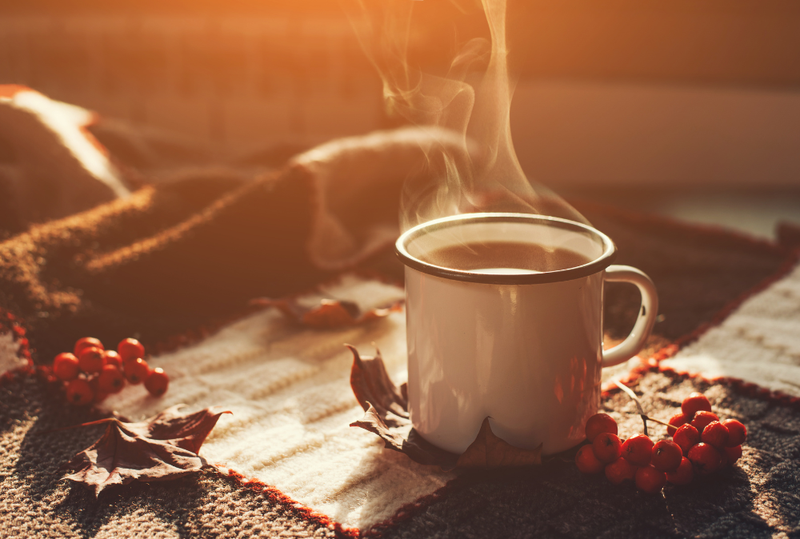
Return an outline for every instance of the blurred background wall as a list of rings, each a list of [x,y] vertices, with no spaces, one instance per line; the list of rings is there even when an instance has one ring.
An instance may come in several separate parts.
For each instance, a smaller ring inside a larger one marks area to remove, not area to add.
[[[520,161],[528,174],[557,189],[635,186],[705,188],[755,187],[788,188],[800,186],[800,4],[795,0],[670,0],[509,0],[509,30],[512,70],[518,77],[512,111],[512,129]],[[205,0],[117,1],[71,0],[8,2],[0,2],[0,83],[24,83],[53,97],[98,111],[102,115],[169,132],[181,138],[208,142],[211,153],[242,154],[277,145],[306,147],[337,136],[361,133],[397,124],[384,110],[380,83],[335,0]],[[445,0],[416,1],[410,56],[422,69],[441,70],[463,39],[486,31],[482,15],[468,5],[462,10]]]

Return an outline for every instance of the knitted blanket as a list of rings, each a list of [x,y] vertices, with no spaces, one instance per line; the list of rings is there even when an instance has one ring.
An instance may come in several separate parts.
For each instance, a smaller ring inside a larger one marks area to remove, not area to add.
[[[455,474],[419,465],[385,448],[374,435],[346,426],[362,414],[347,384],[351,355],[341,346],[346,341],[368,353],[377,344],[396,383],[405,379],[403,313],[337,331],[299,327],[274,308],[248,308],[249,299],[297,294],[311,302],[323,296],[381,305],[401,297],[401,269],[390,252],[398,179],[409,170],[396,170],[377,191],[365,180],[399,157],[408,161],[416,155],[405,135],[383,134],[301,156],[277,172],[251,180],[234,171],[194,173],[141,187],[128,198],[112,201],[80,214],[37,225],[0,243],[0,368],[13,370],[0,383],[0,536],[48,536],[181,536],[582,537],[647,535],[658,537],[794,536],[800,533],[798,450],[800,425],[797,336],[800,278],[793,249],[726,232],[577,202],[576,207],[619,245],[620,261],[640,267],[654,278],[661,297],[660,319],[642,357],[604,373],[634,386],[649,414],[664,420],[690,391],[703,390],[723,415],[743,420],[751,432],[738,469],[651,497],[577,472],[569,458],[552,460],[545,467]],[[96,417],[87,410],[68,407],[23,367],[29,363],[44,364],[87,333],[111,343],[133,334],[154,352],[151,362],[172,373],[170,392],[157,401],[134,388],[104,402],[106,407],[134,419],[183,401],[190,408],[227,405],[235,415],[223,417],[200,452],[217,467],[175,481],[111,488],[96,500],[90,491],[62,480],[57,467],[100,435],[97,427],[53,433],[49,430]],[[606,336],[609,343],[626,335],[639,308],[635,292],[610,283],[606,299]],[[609,390],[601,405],[618,419],[623,437],[638,432],[641,423],[628,396]],[[350,158],[366,163],[361,175],[348,175]]]

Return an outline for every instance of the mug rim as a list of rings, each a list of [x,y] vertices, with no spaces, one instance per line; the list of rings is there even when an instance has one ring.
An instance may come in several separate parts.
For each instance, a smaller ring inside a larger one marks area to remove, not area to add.
[[[549,283],[572,280],[598,273],[611,265],[616,257],[616,247],[610,237],[591,226],[562,218],[534,214],[503,212],[478,212],[461,214],[430,220],[415,226],[403,233],[395,243],[395,253],[405,266],[427,274],[447,279],[476,283],[510,285]],[[429,231],[448,227],[460,221],[484,221],[489,222],[505,221],[510,222],[524,222],[537,221],[558,228],[588,233],[600,239],[604,248],[602,254],[588,263],[570,268],[539,273],[513,274],[495,274],[481,273],[438,266],[416,258],[407,251],[406,245]]]

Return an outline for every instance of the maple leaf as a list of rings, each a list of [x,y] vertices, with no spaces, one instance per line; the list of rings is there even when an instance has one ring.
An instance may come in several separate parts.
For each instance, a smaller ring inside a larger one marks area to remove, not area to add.
[[[354,358],[351,370],[350,383],[355,396],[365,411],[371,406],[376,406],[378,415],[392,426],[410,425],[409,415],[407,409],[407,384],[404,384],[399,388],[393,383],[386,370],[379,350],[376,350],[376,356],[362,358],[354,347],[348,344],[344,345],[352,352]]]
[[[396,303],[386,307],[368,309],[363,312],[357,303],[345,300],[321,299],[318,304],[310,306],[302,304],[293,298],[275,300],[267,298],[260,298],[250,301],[251,305],[262,307],[276,307],[288,318],[303,325],[320,329],[331,329],[356,325],[387,316],[393,312],[400,310],[400,303]]]
[[[541,445],[532,450],[518,448],[499,438],[492,432],[488,416],[483,422],[476,438],[463,454],[459,458],[456,467],[461,468],[490,468],[514,466],[536,465],[541,464]]]
[[[450,470],[456,467],[458,462],[458,456],[435,446],[422,438],[411,426],[410,420],[405,423],[389,427],[381,416],[372,405],[368,406],[364,418],[349,425],[360,427],[376,434],[383,440],[386,447],[403,453],[416,462],[428,465],[437,465],[446,470]]]
[[[90,447],[78,453],[67,463],[61,467],[62,471],[73,471],[66,479],[85,484],[94,490],[96,497],[108,486],[139,481],[147,482],[171,479],[198,471],[208,463],[197,454],[201,446],[221,415],[230,412],[209,408],[185,415],[177,410],[183,405],[176,405],[143,422],[131,423],[112,418],[87,423],[79,426],[107,423],[107,427],[102,437]]]
[[[491,431],[490,418],[485,418],[477,436],[463,454],[459,455],[441,449],[428,442],[413,428],[407,409],[407,387],[405,383],[398,388],[389,377],[379,351],[372,357],[362,357],[354,347],[347,345],[354,357],[350,378],[351,388],[365,412],[364,418],[349,424],[354,427],[360,427],[377,435],[383,440],[386,447],[404,453],[413,461],[428,465],[437,465],[448,471],[457,468],[490,468],[535,465],[541,463],[541,446],[531,450],[518,448],[499,438]]]

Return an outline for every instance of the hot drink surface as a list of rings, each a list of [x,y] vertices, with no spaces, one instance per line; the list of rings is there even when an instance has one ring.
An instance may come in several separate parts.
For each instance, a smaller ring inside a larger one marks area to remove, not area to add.
[[[498,242],[470,243],[448,246],[431,251],[422,257],[426,262],[442,267],[481,273],[504,274],[537,273],[562,270],[587,264],[591,261],[587,256],[568,249],[547,247],[532,243],[509,241]]]

